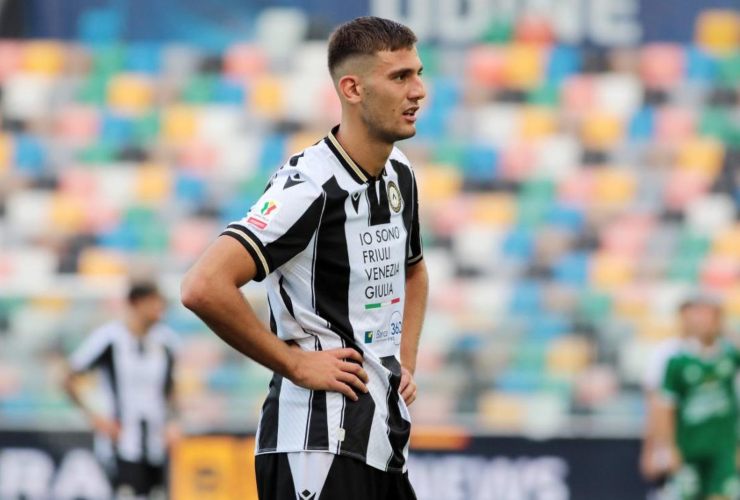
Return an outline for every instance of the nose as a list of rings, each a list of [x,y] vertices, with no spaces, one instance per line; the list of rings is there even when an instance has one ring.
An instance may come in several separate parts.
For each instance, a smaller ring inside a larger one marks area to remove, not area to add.
[[[423,81],[421,77],[417,75],[414,79],[414,83],[410,86],[409,93],[408,99],[414,101],[420,101],[426,97],[426,89]]]

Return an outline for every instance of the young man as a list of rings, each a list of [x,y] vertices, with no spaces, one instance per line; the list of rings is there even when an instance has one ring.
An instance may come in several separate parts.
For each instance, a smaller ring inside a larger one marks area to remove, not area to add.
[[[256,469],[260,499],[415,499],[406,471],[410,424],[408,406],[417,397],[413,376],[428,287],[419,231],[417,190],[413,170],[394,142],[414,136],[416,115],[426,91],[421,79],[422,66],[415,48],[416,37],[408,28],[389,20],[363,16],[338,27],[329,41],[328,66],[342,105],[341,122],[327,137],[292,158],[272,177],[265,192],[242,220],[230,225],[187,274],[182,284],[182,301],[231,346],[274,371],[257,434]],[[265,279],[271,315],[269,331],[256,317],[238,289],[249,281]]]
[[[695,500],[728,500],[737,498],[740,493],[740,485],[736,471],[735,456],[737,441],[737,403],[734,385],[735,376],[740,364],[740,352],[722,337],[722,311],[717,303],[707,296],[692,299],[685,304],[682,311],[687,327],[693,333],[668,360],[662,386],[663,397],[657,410],[656,433],[656,451],[666,456],[669,471],[673,473],[671,487],[679,498]]]
[[[172,418],[174,405],[173,374],[177,345],[175,334],[160,322],[165,309],[165,301],[153,283],[136,283],[129,289],[126,314],[122,320],[111,321],[92,332],[71,356],[69,373],[65,381],[65,389],[74,403],[84,411],[96,433],[96,450],[106,468],[110,471],[117,498],[141,497],[152,494],[163,496],[165,484],[165,462],[168,448],[179,436],[177,425]],[[97,371],[102,377],[103,394],[105,398],[104,408],[95,408],[86,402],[78,389],[77,380],[83,373]]]
[[[690,326],[686,312],[690,309],[691,300],[683,302],[678,311],[679,327],[678,335],[662,341],[653,349],[647,362],[643,380],[643,390],[645,395],[646,409],[646,419],[640,461],[640,468],[644,478],[660,489],[665,481],[669,465],[665,454],[661,454],[656,443],[659,408],[661,403],[662,385],[667,363],[675,353],[679,351],[684,341],[691,336]]]

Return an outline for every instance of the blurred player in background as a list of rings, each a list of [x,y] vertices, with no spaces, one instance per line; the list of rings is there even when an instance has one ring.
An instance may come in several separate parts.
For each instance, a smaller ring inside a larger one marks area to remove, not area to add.
[[[198,314],[227,343],[275,372],[258,427],[256,469],[261,500],[415,499],[406,469],[410,429],[408,406],[417,397],[413,376],[428,287],[419,231],[417,190],[413,170],[394,142],[414,136],[418,107],[425,94],[415,36],[407,27],[385,19],[364,16],[338,27],[329,41],[328,66],[342,105],[341,123],[322,140],[289,160],[272,178],[264,194],[241,221],[230,225],[194,266],[183,282],[183,303]],[[271,316],[269,330],[259,321],[238,289],[250,280],[266,280]]]
[[[179,438],[179,430],[176,420],[173,373],[175,365],[177,342],[174,332],[160,323],[166,307],[166,302],[154,283],[143,282],[133,284],[128,292],[126,313],[122,319],[112,321],[93,331],[75,351],[69,361],[70,371],[66,379],[65,388],[71,399],[85,413],[96,434],[96,451],[109,472],[118,498],[165,497],[165,466],[168,448]],[[100,374],[105,401],[101,410],[86,401],[78,385],[79,376],[94,371]]]
[[[682,344],[692,333],[691,325],[687,313],[696,299],[692,298],[682,303],[678,310],[679,330],[677,336],[661,341],[653,350],[648,360],[643,382],[646,405],[646,418],[642,450],[640,460],[640,468],[643,475],[648,481],[660,487],[667,478],[669,471],[668,457],[659,453],[656,444],[658,417],[663,379],[668,361],[680,349]]]
[[[717,301],[708,296],[694,297],[684,304],[681,311],[683,322],[689,335],[682,339],[677,349],[668,357],[663,378],[660,401],[656,409],[654,453],[672,475],[669,488],[675,498],[697,500],[723,500],[736,499],[740,494],[740,484],[736,468],[737,424],[738,420],[737,403],[734,381],[740,362],[740,352],[723,337],[722,311]]]

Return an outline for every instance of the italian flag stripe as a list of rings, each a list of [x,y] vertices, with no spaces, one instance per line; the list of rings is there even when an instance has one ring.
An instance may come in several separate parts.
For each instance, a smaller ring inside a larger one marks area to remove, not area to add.
[[[395,298],[389,301],[374,303],[366,304],[365,307],[366,310],[379,308],[393,304],[399,303],[400,302],[400,298]]]

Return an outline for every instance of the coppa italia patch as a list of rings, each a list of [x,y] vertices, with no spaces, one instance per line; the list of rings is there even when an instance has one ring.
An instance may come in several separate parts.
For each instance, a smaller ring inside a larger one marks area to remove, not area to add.
[[[247,219],[247,223],[261,230],[265,229],[269,223],[269,219],[279,211],[279,204],[273,200],[265,200],[262,204],[257,206],[255,210],[251,211]]]

